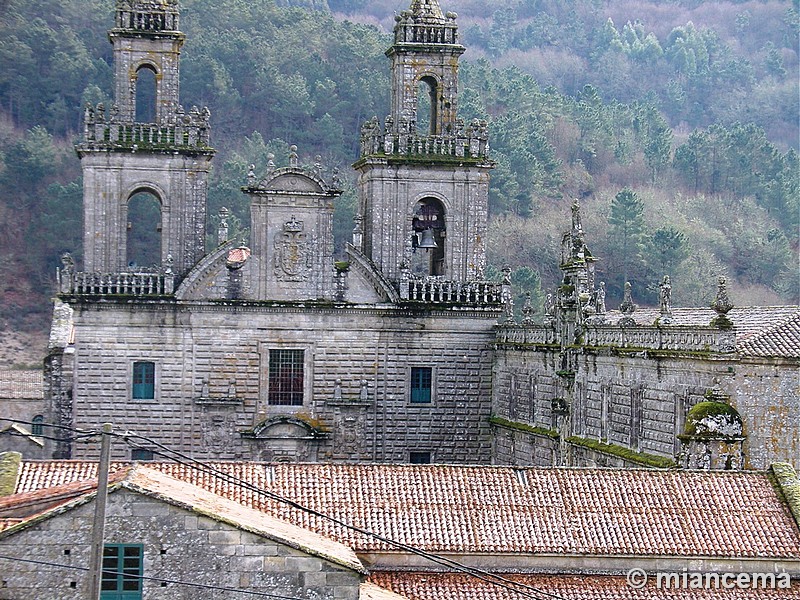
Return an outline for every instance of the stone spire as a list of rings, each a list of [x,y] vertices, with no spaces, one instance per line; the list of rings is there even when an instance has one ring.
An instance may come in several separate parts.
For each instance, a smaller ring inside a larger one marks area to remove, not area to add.
[[[438,0],[412,0],[410,8],[411,13],[417,18],[420,18],[429,21],[433,21],[444,22],[445,17],[439,5]]]

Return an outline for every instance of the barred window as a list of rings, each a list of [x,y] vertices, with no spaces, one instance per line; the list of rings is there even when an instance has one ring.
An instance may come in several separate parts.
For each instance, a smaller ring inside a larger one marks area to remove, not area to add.
[[[268,390],[268,404],[273,405],[303,406],[304,394],[304,350],[270,349],[269,354]]]

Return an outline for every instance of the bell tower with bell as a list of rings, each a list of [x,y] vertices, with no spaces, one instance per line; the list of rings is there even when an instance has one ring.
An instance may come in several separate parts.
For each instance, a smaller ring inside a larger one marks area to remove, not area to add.
[[[114,103],[110,106],[99,105],[85,107],[83,140],[75,147],[82,163],[84,186],[84,271],[104,273],[167,269],[180,279],[204,256],[208,175],[214,151],[210,146],[209,110],[195,107],[186,112],[179,103],[179,56],[185,37],[179,29],[179,0],[115,0],[115,27],[108,32],[114,55]]]
[[[413,0],[409,9],[396,16],[394,43],[386,53],[392,64],[391,112],[381,124],[375,117],[361,128],[361,157],[354,165],[359,174],[360,213],[358,220],[355,249],[364,254],[391,281],[397,282],[408,273],[413,277],[435,277],[451,281],[470,281],[482,279],[485,265],[485,240],[487,225],[489,172],[494,165],[489,158],[486,122],[477,120],[467,123],[457,116],[458,89],[458,60],[466,49],[459,43],[456,13],[443,13],[437,0]]]

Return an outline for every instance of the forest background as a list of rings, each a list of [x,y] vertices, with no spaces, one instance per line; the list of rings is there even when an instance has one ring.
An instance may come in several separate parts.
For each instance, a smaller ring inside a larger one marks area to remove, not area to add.
[[[603,0],[441,0],[443,11],[458,11],[461,40],[468,49],[461,63],[460,116],[489,120],[494,169],[490,189],[489,274],[510,265],[519,296],[528,291],[539,308],[545,292],[559,282],[560,233],[569,227],[570,202],[580,199],[588,243],[598,261],[598,279],[606,282],[610,308],[619,302],[624,281],[631,281],[637,303],[653,304],[662,275],[672,276],[674,305],[706,305],[714,295],[718,275],[727,276],[733,301],[737,305],[799,303],[798,241],[800,204],[798,75],[799,1]],[[188,35],[181,59],[181,95],[184,106],[208,106],[212,112],[212,142],[217,151],[209,195],[209,249],[219,208],[225,206],[233,212],[234,234],[246,241],[250,207],[241,191],[250,164],[263,171],[269,152],[285,165],[292,143],[310,165],[319,154],[323,163],[346,174],[346,191],[336,207],[335,228],[339,248],[350,237],[356,201],[355,176],[349,166],[357,157],[360,127],[364,120],[389,113],[389,48],[395,12],[407,8],[408,0],[182,0],[181,29]],[[59,256],[70,250],[81,265],[82,193],[80,165],[73,148],[82,131],[83,105],[112,102],[112,56],[106,33],[113,23],[113,0],[0,0],[0,322],[4,351],[0,363],[27,366],[43,355]]]

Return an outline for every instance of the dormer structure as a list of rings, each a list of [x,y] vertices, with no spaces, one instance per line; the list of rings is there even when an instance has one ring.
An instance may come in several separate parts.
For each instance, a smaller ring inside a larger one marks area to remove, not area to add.
[[[327,184],[319,170],[304,169],[299,166],[296,147],[292,146],[289,166],[277,170],[271,159],[265,177],[258,181],[252,172],[244,191],[251,199],[252,286],[249,297],[256,300],[332,300],[334,296],[334,250],[333,227],[334,199],[342,193],[337,180]]]
[[[185,35],[179,29],[179,0],[116,0],[115,26],[109,33],[114,59],[114,105],[86,106],[84,113],[84,136],[76,149],[82,162],[84,189],[84,271],[109,274],[161,272],[181,278],[204,256],[205,248],[206,208],[209,169],[214,152],[210,145],[210,111],[194,107],[186,112],[179,103],[179,58]]]
[[[386,53],[392,63],[391,113],[382,124],[375,117],[361,128],[361,159],[354,165],[359,174],[360,212],[354,244],[390,282],[399,282],[404,279],[434,277],[445,281],[464,282],[482,280],[485,263],[485,240],[487,224],[489,172],[494,164],[489,160],[487,124],[476,119],[468,124],[458,117],[458,60],[465,48],[459,44],[455,13],[443,13],[437,0],[413,0],[410,7],[396,17],[393,44]]]

